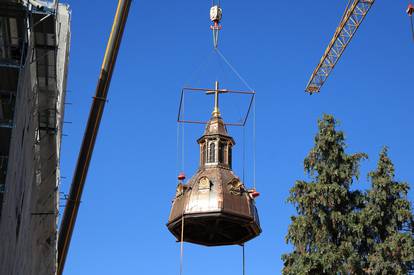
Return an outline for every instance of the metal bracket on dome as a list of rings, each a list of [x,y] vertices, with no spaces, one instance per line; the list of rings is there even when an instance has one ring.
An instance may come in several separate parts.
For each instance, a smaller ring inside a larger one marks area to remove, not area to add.
[[[181,92],[178,115],[177,121],[178,123],[195,124],[207,124],[208,122],[209,121],[204,121],[184,119],[182,109],[183,109],[183,105],[184,93],[189,92],[198,92],[211,93],[212,89],[210,88],[200,88],[184,87],[181,91]],[[250,91],[242,91],[222,89],[219,89],[218,92],[222,93],[237,94],[241,94],[248,95],[251,97],[247,111],[242,122],[236,123],[223,123],[227,126],[234,126],[243,127],[245,126],[250,114],[256,92],[252,90]]]

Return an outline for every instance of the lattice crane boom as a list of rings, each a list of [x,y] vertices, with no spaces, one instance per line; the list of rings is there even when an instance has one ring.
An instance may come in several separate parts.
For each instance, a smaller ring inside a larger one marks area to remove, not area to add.
[[[354,0],[352,4],[348,6],[339,25],[336,30],[333,37],[319,63],[315,70],[313,72],[305,90],[311,94],[317,92],[319,92],[322,86],[325,82],[342,55],[344,51],[350,42],[372,6],[376,0]]]

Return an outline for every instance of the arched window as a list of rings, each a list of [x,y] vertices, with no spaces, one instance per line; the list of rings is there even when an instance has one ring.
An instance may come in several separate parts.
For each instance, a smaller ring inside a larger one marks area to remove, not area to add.
[[[224,164],[225,162],[225,157],[226,145],[228,145],[224,142],[220,142],[219,145],[219,163],[220,163]]]
[[[228,151],[228,164],[231,169],[232,167],[232,151],[231,146],[229,146]]]
[[[209,150],[208,151],[208,146],[207,141],[204,145],[203,152],[204,157],[203,155],[203,157],[204,163],[208,163],[209,162],[209,158],[208,154]]]
[[[209,155],[208,162],[210,163],[214,163],[216,161],[215,152],[215,143],[213,142],[211,142],[209,146]]]
[[[200,161],[201,165],[205,165],[204,164],[206,160],[206,152],[205,143],[202,143],[200,146]]]

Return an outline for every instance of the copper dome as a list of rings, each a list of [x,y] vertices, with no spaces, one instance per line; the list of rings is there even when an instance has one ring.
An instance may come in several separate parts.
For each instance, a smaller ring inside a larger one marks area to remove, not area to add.
[[[183,233],[184,241],[209,246],[242,244],[258,236],[261,232],[259,219],[253,196],[248,191],[242,182],[232,171],[232,148],[235,143],[233,139],[229,134],[218,110],[217,101],[218,93],[216,93],[216,105],[212,117],[207,124],[203,136],[197,140],[200,146],[200,163],[197,173],[185,184],[179,182],[167,225],[172,234],[181,242],[182,224],[184,219]]]

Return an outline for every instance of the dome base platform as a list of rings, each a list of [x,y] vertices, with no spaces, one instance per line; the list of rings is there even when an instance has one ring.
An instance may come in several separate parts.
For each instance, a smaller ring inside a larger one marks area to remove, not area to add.
[[[240,216],[229,213],[219,212],[214,212],[210,213],[204,213],[184,214],[184,241],[186,242],[209,246],[241,245],[259,235],[261,231],[259,224],[253,219]],[[176,237],[178,241],[181,241],[182,217],[179,218],[171,222],[167,225],[172,234]]]

